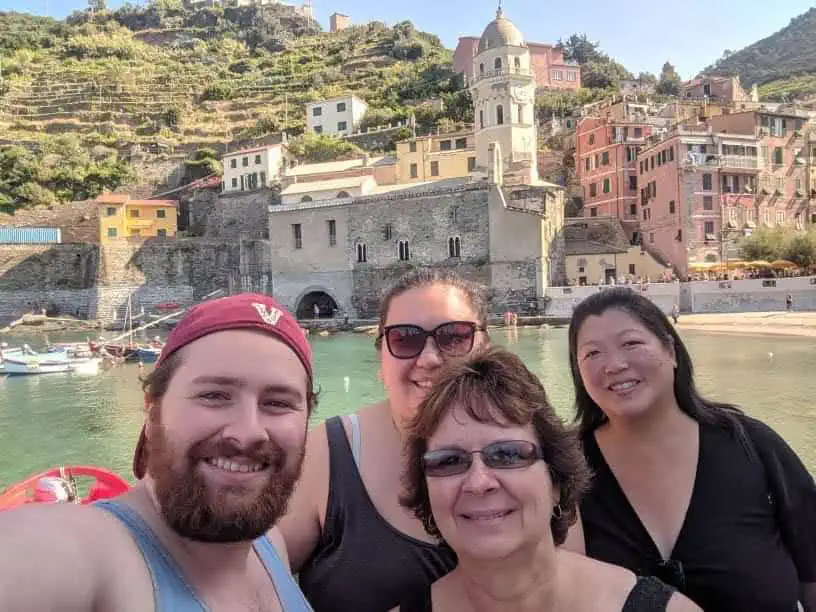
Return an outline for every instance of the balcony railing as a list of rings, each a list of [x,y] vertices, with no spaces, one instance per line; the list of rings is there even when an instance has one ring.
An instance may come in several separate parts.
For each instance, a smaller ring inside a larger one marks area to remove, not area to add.
[[[473,81],[475,83],[484,79],[507,76],[514,76],[531,77],[533,73],[529,70],[520,68],[512,68],[510,69],[501,69],[482,72],[475,75]]]
[[[720,155],[720,167],[728,169],[740,169],[757,170],[765,166],[764,165],[759,157],[735,155]]]

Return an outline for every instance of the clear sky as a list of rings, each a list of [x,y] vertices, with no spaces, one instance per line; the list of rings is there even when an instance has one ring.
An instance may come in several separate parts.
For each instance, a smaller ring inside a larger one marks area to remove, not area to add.
[[[505,13],[521,30],[527,40],[537,42],[554,42],[576,32],[585,33],[593,40],[600,41],[603,49],[633,72],[647,71],[658,73],[664,61],[668,60],[675,64],[682,77],[689,78],[720,57],[725,49],[738,50],[785,27],[792,18],[814,6],[814,0],[618,0],[583,0],[575,3],[564,0],[504,0]],[[324,29],[328,29],[328,16],[335,11],[350,15],[354,22],[380,20],[390,24],[410,19],[418,28],[438,35],[447,47],[454,48],[459,35],[479,35],[495,13],[497,0],[313,0],[314,13]],[[0,0],[0,10],[20,10],[62,18],[74,10],[87,6],[86,0]],[[122,4],[122,0],[107,0],[112,8]]]

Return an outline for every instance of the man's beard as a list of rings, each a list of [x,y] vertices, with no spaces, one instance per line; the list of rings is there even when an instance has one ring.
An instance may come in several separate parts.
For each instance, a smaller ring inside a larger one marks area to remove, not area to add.
[[[264,534],[285,514],[290,497],[300,476],[305,452],[305,435],[295,462],[288,466],[287,456],[281,447],[271,440],[241,451],[227,440],[203,441],[196,444],[183,456],[174,449],[160,420],[160,408],[154,404],[150,418],[152,422],[151,435],[147,443],[147,472],[154,481],[155,494],[164,520],[179,535],[191,540],[210,543],[230,543],[251,541]],[[224,485],[214,490],[198,472],[204,457],[228,457],[239,456],[266,464],[270,479],[256,492],[257,486],[247,486],[242,484]]]

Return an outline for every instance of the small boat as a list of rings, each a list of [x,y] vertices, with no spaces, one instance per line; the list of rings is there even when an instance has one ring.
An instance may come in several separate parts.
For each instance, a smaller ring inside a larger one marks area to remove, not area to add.
[[[10,356],[4,356],[3,362],[5,374],[9,376],[34,375],[62,373],[71,371],[71,361],[67,351],[54,351],[47,353],[37,353],[33,351],[26,345],[21,353]]]
[[[40,503],[73,503],[86,505],[102,499],[110,499],[130,491],[130,484],[125,480],[113,472],[103,468],[92,466],[59,466],[31,476],[15,484],[0,492],[0,511],[16,508],[29,504]],[[84,496],[80,496],[77,478],[88,479],[90,483]]]
[[[136,350],[136,357],[140,363],[154,363],[157,361],[162,349],[161,347],[149,346],[138,346]]]

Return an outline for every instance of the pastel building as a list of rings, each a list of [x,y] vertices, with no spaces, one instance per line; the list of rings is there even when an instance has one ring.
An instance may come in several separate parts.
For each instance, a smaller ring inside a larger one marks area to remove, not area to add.
[[[249,191],[266,187],[278,180],[284,168],[294,163],[294,158],[283,144],[273,144],[268,146],[240,150],[222,155],[223,175],[222,188],[225,193]]]
[[[102,244],[125,240],[131,241],[152,238],[171,238],[177,235],[177,202],[173,200],[132,200],[127,194],[107,193],[99,196],[96,200],[99,212],[99,240]]]
[[[367,104],[361,99],[354,95],[350,95],[306,104],[306,121],[308,130],[316,134],[335,135],[343,136],[355,133],[358,129],[367,109]]]
[[[423,136],[396,143],[398,166],[398,179],[401,184],[439,178],[449,178],[466,176],[476,169],[475,136],[473,130],[458,132]]]

